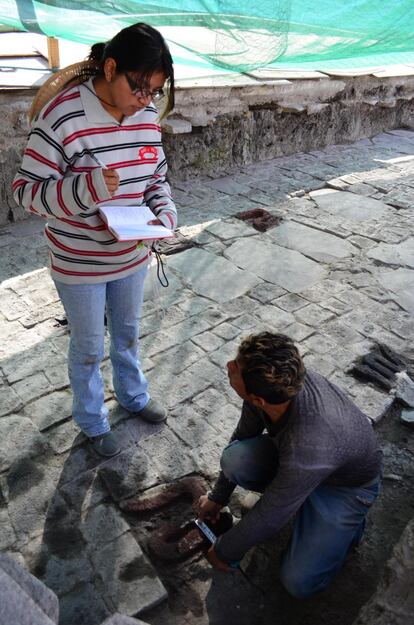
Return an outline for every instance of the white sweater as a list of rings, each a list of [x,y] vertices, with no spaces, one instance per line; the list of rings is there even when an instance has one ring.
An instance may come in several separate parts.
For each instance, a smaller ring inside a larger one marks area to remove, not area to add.
[[[48,218],[45,230],[49,246],[51,273],[55,280],[66,283],[97,283],[125,277],[143,266],[148,256],[148,248],[139,242],[119,242],[112,235],[99,215],[98,207],[102,205],[148,205],[159,220],[173,230],[177,224],[175,207],[166,178],[167,166],[161,142],[161,132],[155,107],[151,105],[119,123],[104,109],[95,94],[91,79],[87,83],[64,90],[43,108],[32,127],[22,163],[13,183],[14,197],[29,212]],[[113,197],[108,193],[101,169],[91,157],[92,152],[109,168],[117,169],[121,184]]]

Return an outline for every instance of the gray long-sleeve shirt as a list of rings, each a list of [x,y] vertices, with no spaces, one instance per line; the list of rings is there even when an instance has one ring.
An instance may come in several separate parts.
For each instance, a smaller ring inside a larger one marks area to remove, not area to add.
[[[243,518],[240,522],[218,539],[216,549],[218,557],[226,562],[239,561],[252,546],[270,538],[287,523],[314,489],[321,484],[346,487],[359,486],[369,481],[379,474],[381,466],[381,452],[370,421],[339,388],[318,374],[308,371],[301,391],[291,402],[287,412],[278,423],[273,424],[262,410],[244,402],[240,420],[230,440],[241,440],[260,435],[265,429],[275,445],[275,454],[278,459],[278,469],[275,477],[257,503]],[[210,498],[223,505],[227,503],[236,485],[228,480],[221,471]]]

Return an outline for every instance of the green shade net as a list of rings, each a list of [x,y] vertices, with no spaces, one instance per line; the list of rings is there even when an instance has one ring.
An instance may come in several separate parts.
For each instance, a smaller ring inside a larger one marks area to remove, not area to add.
[[[142,2],[138,0],[14,0],[0,0],[0,21],[11,27],[89,44],[107,40],[123,27],[138,21],[144,21],[159,29],[170,43],[175,62],[185,62],[196,66],[217,67],[239,72],[244,72],[271,65],[278,67],[318,66],[347,59],[354,66],[396,62],[414,63],[414,0],[273,0],[238,1],[234,0],[184,0],[177,2]]]

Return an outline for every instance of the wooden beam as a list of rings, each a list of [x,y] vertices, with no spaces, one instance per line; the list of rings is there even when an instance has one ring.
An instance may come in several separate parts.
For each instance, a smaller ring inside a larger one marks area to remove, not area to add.
[[[60,66],[59,49],[59,44],[58,40],[54,37],[49,37],[48,35],[47,40],[48,62],[49,69],[53,70],[57,70]]]

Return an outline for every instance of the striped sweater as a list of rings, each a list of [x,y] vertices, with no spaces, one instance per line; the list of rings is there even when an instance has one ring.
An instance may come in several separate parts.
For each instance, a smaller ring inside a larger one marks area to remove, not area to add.
[[[155,107],[151,104],[143,110],[119,123],[101,105],[94,92],[92,80],[84,84],[71,87],[61,92],[43,108],[32,127],[21,166],[13,182],[15,201],[30,212],[48,218],[45,230],[50,253],[51,274],[55,280],[66,283],[96,283],[122,278],[139,269],[148,257],[148,248],[139,242],[120,242],[115,239],[99,215],[98,207],[104,205],[148,205],[156,216],[165,226],[174,229],[176,225],[176,211],[165,176],[167,168],[161,141],[161,132]],[[90,155],[94,154],[106,165],[119,171],[120,187],[112,197],[107,190],[102,171]]]

